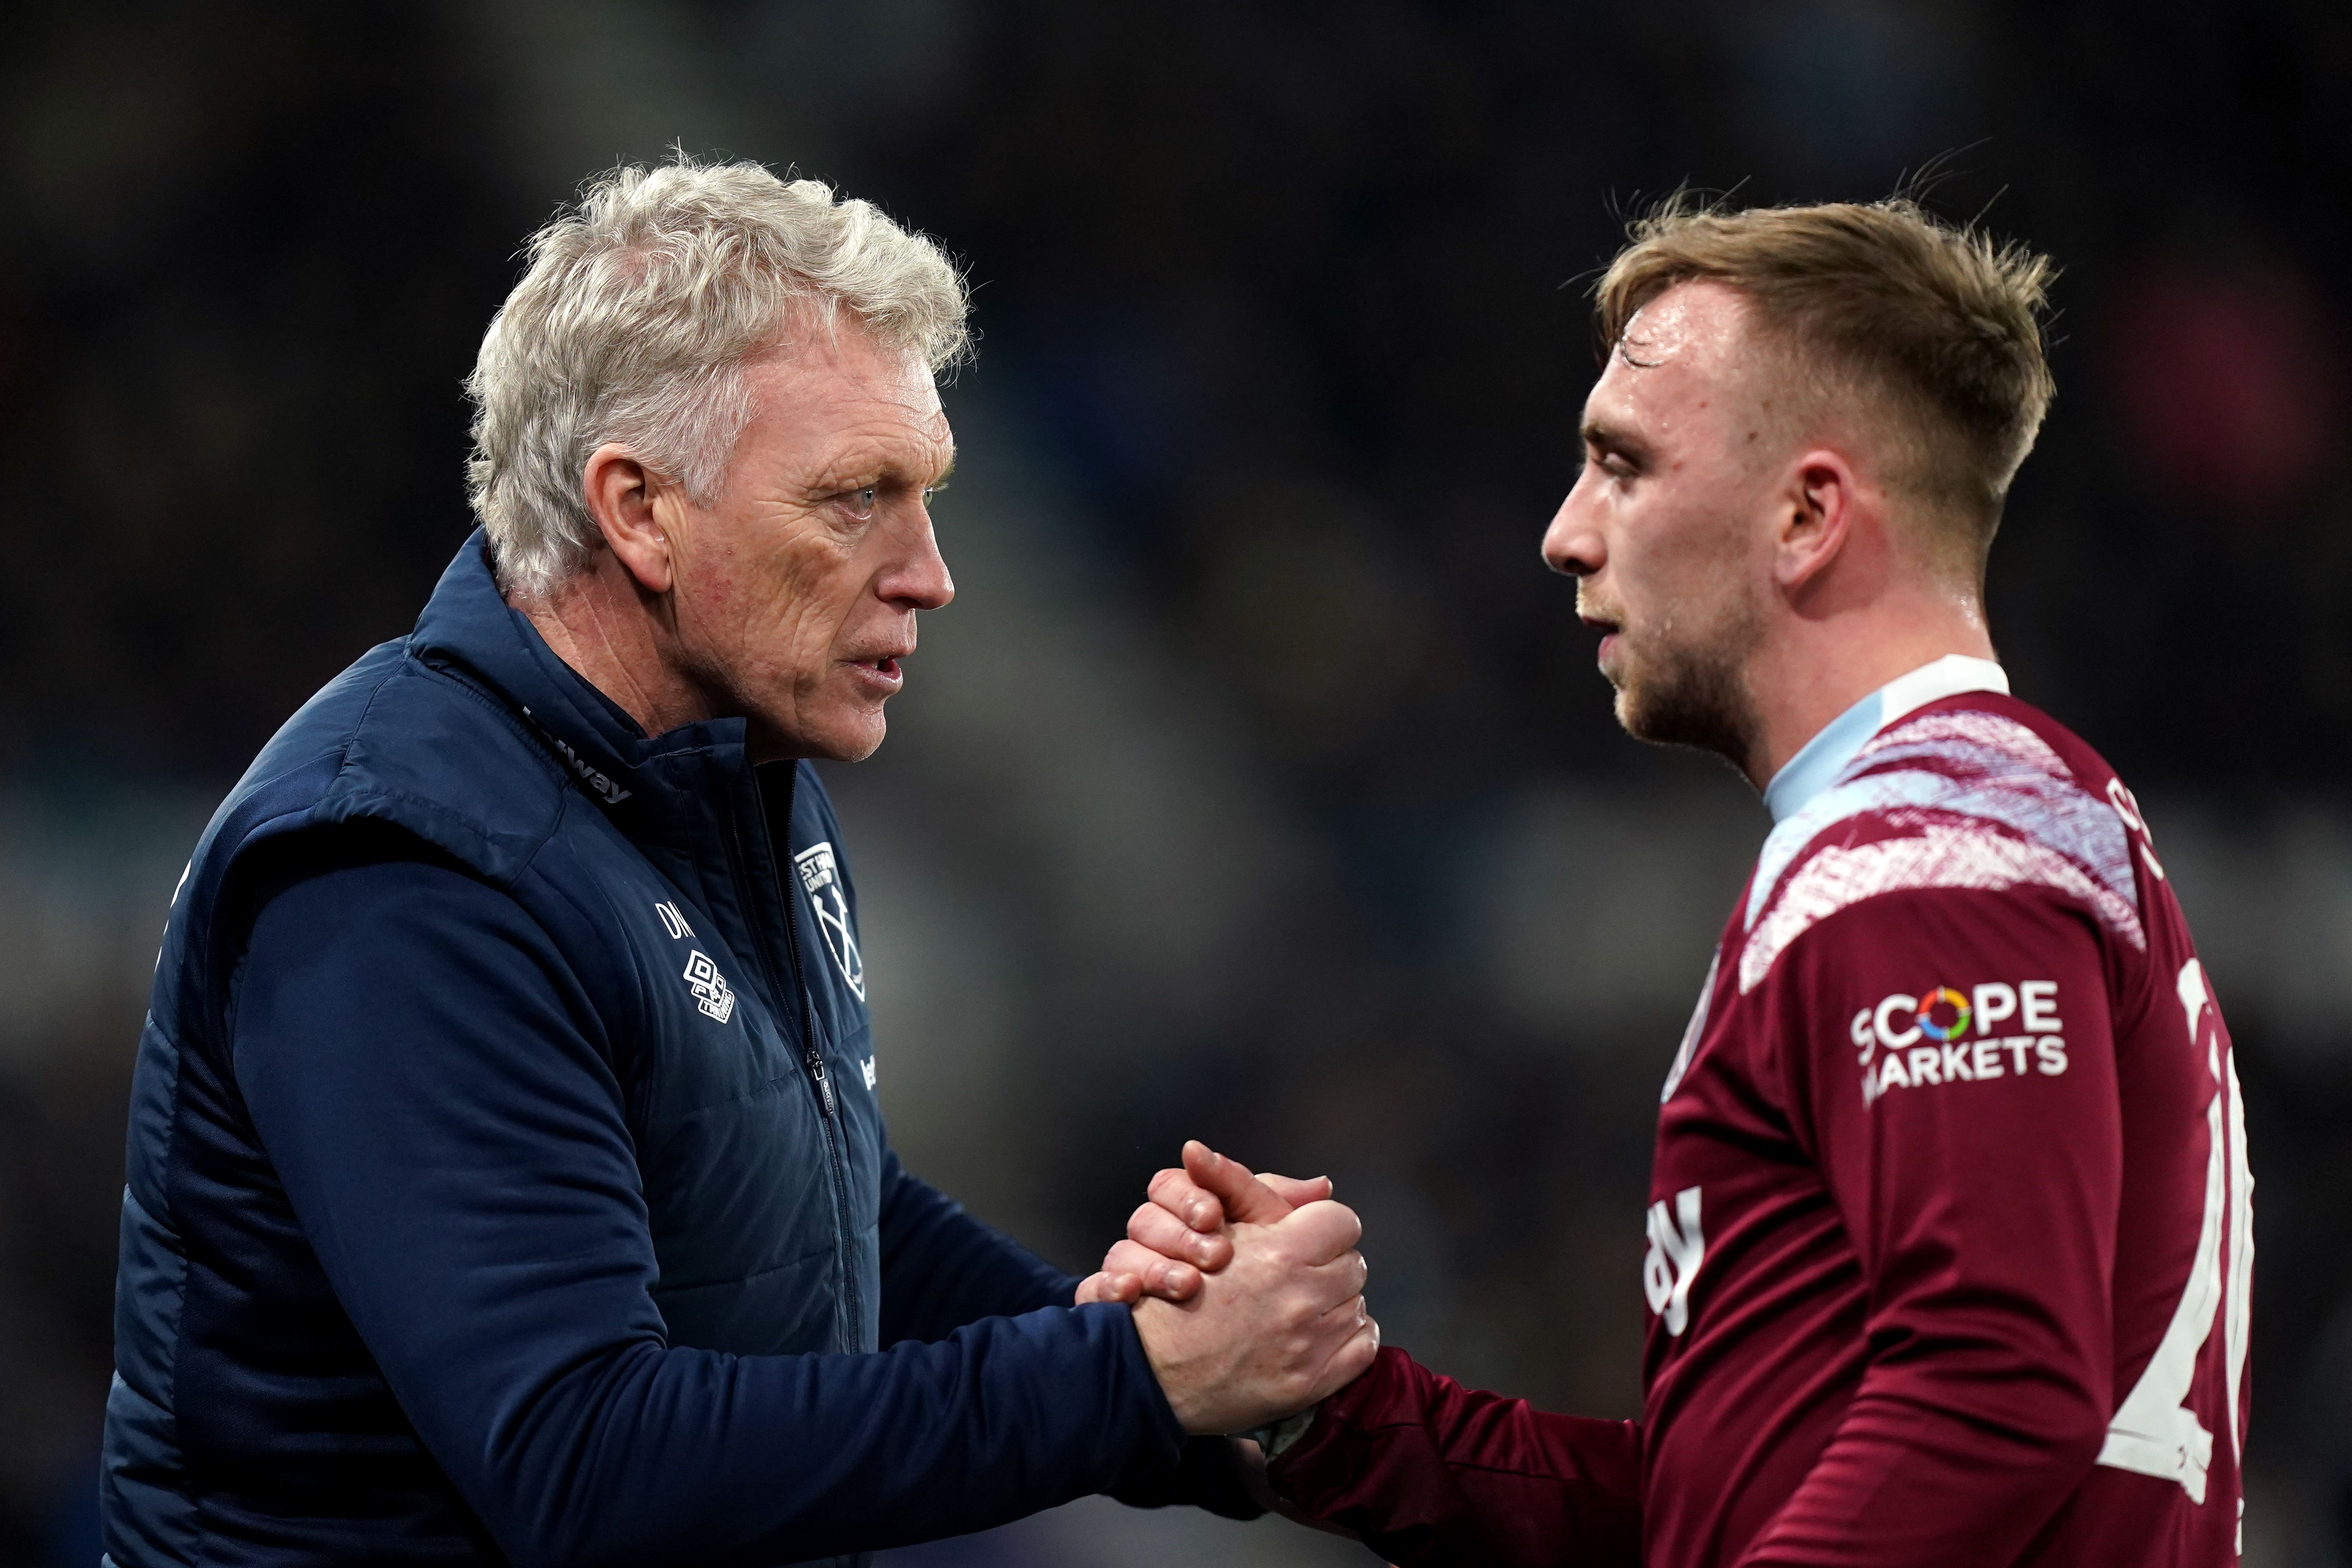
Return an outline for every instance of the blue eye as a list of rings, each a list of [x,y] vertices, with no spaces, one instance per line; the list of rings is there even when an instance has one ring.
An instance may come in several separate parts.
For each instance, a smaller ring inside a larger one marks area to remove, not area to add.
[[[873,516],[877,503],[878,487],[868,486],[856,490],[844,492],[838,499],[843,507],[856,521],[866,521]]]

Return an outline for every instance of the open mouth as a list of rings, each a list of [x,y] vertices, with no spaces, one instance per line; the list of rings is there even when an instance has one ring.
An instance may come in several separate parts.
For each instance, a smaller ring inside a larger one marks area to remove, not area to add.
[[[1605,671],[1608,659],[1620,644],[1623,628],[1621,620],[1580,610],[1579,618],[1582,625],[1601,633],[1595,653],[1596,663],[1601,664]]]

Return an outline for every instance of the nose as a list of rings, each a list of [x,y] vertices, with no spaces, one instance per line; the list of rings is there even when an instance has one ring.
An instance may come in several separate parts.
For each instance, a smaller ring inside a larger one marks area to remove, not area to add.
[[[1541,545],[1542,557],[1552,572],[1580,578],[1599,574],[1606,561],[1606,548],[1601,532],[1594,521],[1593,510],[1585,500],[1587,489],[1586,476],[1580,476],[1545,531]]]
[[[918,506],[907,547],[877,585],[881,597],[898,608],[920,611],[942,608],[953,599],[956,588],[940,549],[927,510]]]

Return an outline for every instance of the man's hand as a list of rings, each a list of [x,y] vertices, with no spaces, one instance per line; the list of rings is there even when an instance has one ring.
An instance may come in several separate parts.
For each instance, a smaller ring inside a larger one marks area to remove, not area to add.
[[[1079,1302],[1134,1300],[1138,1332],[1171,1405],[1186,1429],[1196,1434],[1240,1431],[1307,1408],[1364,1372],[1379,1349],[1378,1329],[1360,1299],[1367,1267],[1355,1247],[1361,1227],[1353,1212],[1328,1200],[1328,1181],[1265,1180],[1193,1142],[1184,1149],[1185,1169],[1162,1171],[1152,1184],[1153,1199],[1130,1220],[1129,1237],[1106,1258],[1106,1269],[1079,1287]],[[1184,1259],[1172,1258],[1160,1247],[1182,1249]]]
[[[1231,1226],[1232,1261],[1205,1279],[1196,1295],[1181,1304],[1147,1297],[1134,1306],[1136,1327],[1164,1394],[1184,1429],[1192,1434],[1232,1433],[1252,1428],[1310,1407],[1367,1370],[1379,1349],[1379,1330],[1360,1298],[1366,1266],[1354,1247],[1362,1228],[1352,1211],[1327,1199],[1309,1203],[1265,1225],[1239,1221]]]
[[[1233,1258],[1233,1241],[1224,1226],[1229,1215],[1238,1222],[1270,1225],[1299,1206],[1330,1198],[1334,1188],[1327,1176],[1302,1180],[1269,1173],[1256,1173],[1193,1140],[1183,1146],[1183,1167],[1160,1170],[1149,1186],[1150,1198],[1129,1220],[1128,1237],[1107,1252],[1101,1270],[1081,1282],[1076,1293],[1076,1305],[1098,1301],[1134,1302],[1148,1295],[1176,1303],[1189,1300],[1200,1290],[1203,1274],[1222,1270]]]

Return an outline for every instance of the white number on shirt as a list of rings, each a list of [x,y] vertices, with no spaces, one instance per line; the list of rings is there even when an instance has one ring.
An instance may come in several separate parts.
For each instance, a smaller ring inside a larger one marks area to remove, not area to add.
[[[2202,1047],[2216,1087],[2206,1111],[2210,1147],[2203,1212],[2194,1258],[2180,1301],[2151,1361],[2112,1419],[2098,1463],[2179,1483],[2194,1502],[2204,1502],[2214,1439],[2189,1402],[2200,1352],[2210,1338],[2219,1308],[2224,1333],[2227,1407],[2221,1415],[2237,1454],[2243,1440],[2239,1422],[2240,1394],[2247,1351],[2252,1265],[2251,1174],[2246,1152],[2242,1099],[2233,1061],[2220,1056],[2221,1023],[2199,960],[2190,959],[2177,977],[2192,1049]],[[2228,1244],[2226,1275],[2221,1248],[2226,1227]]]

